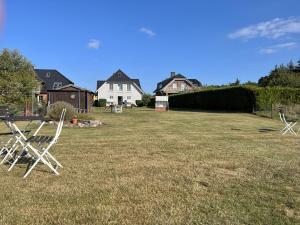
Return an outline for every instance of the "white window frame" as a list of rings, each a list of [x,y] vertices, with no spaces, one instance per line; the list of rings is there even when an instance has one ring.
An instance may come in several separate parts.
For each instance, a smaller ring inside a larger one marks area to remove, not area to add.
[[[131,84],[127,84],[127,91],[131,91]]]
[[[123,91],[123,84],[118,84],[118,89],[119,91]]]
[[[174,82],[172,85],[173,89],[177,89],[177,83]]]
[[[109,90],[112,91],[113,91],[114,87],[113,89],[113,83],[109,83]]]
[[[187,90],[186,89],[186,84],[185,83],[181,83],[181,91]]]
[[[53,85],[53,90],[55,90],[61,87],[62,87],[62,82],[54,82]]]

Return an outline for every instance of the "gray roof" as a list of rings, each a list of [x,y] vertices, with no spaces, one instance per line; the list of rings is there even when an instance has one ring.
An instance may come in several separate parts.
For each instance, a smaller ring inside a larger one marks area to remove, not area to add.
[[[106,80],[98,80],[97,83],[97,90],[106,82],[126,83],[132,83],[136,84],[142,91],[141,85],[139,79],[132,79],[122,71],[120,69],[117,71],[110,77],[105,81]]]
[[[48,90],[52,90],[54,89],[53,86],[55,82],[57,82],[61,83],[62,86],[65,86],[70,84],[74,84],[72,81],[67,78],[62,74],[59,71],[50,69],[35,69],[35,72],[38,79],[39,80],[43,83],[42,90],[42,92],[47,92]]]
[[[157,82],[157,87],[154,91],[154,93],[160,91],[162,89],[174,79],[178,78],[185,79],[191,82],[194,86],[199,87],[197,86],[201,86],[201,83],[196,79],[188,79],[184,76],[180,74],[177,74],[164,80],[158,83]]]
[[[96,91],[97,90],[106,82],[103,80],[98,80],[97,83]]]
[[[196,79],[188,79],[189,81],[193,83],[194,86],[198,87],[202,87],[202,83]]]
[[[61,91],[69,87],[71,87],[81,91],[85,91],[90,93],[94,93],[93,94],[95,93],[85,88],[80,87],[73,84],[69,84],[58,88],[54,90],[50,90],[50,92]]]

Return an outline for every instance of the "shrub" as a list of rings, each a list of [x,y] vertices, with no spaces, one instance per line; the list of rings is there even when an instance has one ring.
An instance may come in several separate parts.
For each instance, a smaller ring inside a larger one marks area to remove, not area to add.
[[[137,107],[143,107],[144,105],[142,100],[136,100],[136,103]]]
[[[53,120],[58,121],[60,120],[60,116],[63,109],[66,108],[66,111],[65,120],[70,121],[73,117],[77,115],[77,113],[74,107],[70,104],[66,102],[58,101],[48,107],[48,109],[47,113],[48,117],[52,119]]]
[[[144,106],[148,106],[149,102],[151,101],[151,97],[153,97],[149,94],[144,94],[142,98],[143,104]]]
[[[154,108],[155,106],[155,97],[151,97],[149,103],[148,102],[147,107]]]
[[[80,121],[89,120],[95,120],[95,116],[94,118],[92,115],[84,113],[80,113],[77,115],[77,119]]]
[[[100,107],[99,102],[98,100],[95,100],[93,106],[96,107]]]
[[[105,99],[99,99],[98,102],[99,102],[99,106],[97,107],[105,107],[107,103],[107,100]]]

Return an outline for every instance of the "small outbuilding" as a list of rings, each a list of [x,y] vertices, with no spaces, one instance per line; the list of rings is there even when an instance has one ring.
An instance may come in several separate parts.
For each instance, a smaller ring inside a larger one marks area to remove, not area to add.
[[[48,90],[48,104],[52,104],[56,102],[61,101],[67,102],[74,106],[77,110],[78,112],[82,112],[86,113],[91,111],[93,104],[94,94],[92,91],[76,86],[73,84],[68,84],[70,85],[63,86],[54,90]]]
[[[155,107],[155,111],[160,112],[164,112],[169,110],[168,96],[156,96]]]

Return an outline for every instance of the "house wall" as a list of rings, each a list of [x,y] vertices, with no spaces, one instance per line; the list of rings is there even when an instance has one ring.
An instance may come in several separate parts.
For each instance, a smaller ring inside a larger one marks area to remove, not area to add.
[[[46,93],[41,93],[37,95],[38,102],[42,101],[43,102],[47,103],[48,101],[48,94]]]
[[[106,82],[97,90],[98,94],[98,99],[106,99],[108,105],[112,103],[113,104],[118,104],[118,96],[122,96],[123,98],[123,103],[125,100],[129,103],[131,103],[135,104],[136,102],[136,100],[141,100],[142,98],[142,93],[132,84],[129,84],[130,86],[131,85],[131,91],[127,91],[127,84],[123,84],[123,91],[119,90],[118,85],[118,83],[114,83],[113,86],[113,91],[110,90],[110,86],[108,82]],[[127,99],[129,95],[131,99]],[[112,95],[112,99],[111,97]]]
[[[192,85],[185,80],[174,80],[163,89],[165,93],[177,93],[183,91],[188,91],[194,89],[194,86],[190,86]],[[173,87],[173,84],[176,84],[176,88]],[[182,88],[182,85],[185,85],[185,89]]]
[[[48,93],[48,95],[49,103],[52,104],[58,101],[62,101],[67,102],[74,106],[77,109],[86,110],[86,107],[89,113],[90,111],[93,103],[92,98],[93,100],[93,95],[85,91],[52,91]]]

